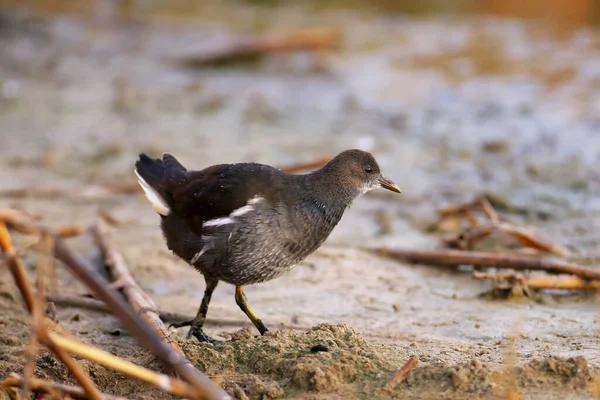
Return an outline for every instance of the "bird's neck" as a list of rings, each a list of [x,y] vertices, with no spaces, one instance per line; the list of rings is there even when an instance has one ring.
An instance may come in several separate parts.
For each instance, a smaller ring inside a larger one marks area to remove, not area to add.
[[[316,203],[325,205],[337,209],[346,209],[362,192],[345,184],[343,176],[332,169],[330,169],[326,166],[312,173],[304,175],[306,185],[313,199]]]

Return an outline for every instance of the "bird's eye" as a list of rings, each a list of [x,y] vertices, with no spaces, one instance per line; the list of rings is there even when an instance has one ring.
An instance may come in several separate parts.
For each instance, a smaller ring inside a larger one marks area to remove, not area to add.
[[[365,172],[370,173],[373,171],[372,167],[369,166],[365,168]]]

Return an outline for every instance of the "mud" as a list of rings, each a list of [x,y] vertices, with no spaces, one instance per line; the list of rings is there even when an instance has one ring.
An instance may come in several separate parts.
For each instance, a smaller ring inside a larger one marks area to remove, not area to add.
[[[195,364],[239,398],[293,398],[298,399],[379,398],[478,399],[482,398],[589,399],[597,390],[592,381],[600,364],[597,327],[598,310],[594,293],[491,293],[489,284],[471,279],[470,274],[441,268],[401,264],[360,249],[365,246],[428,248],[439,245],[439,237],[429,230],[437,208],[486,194],[505,218],[535,226],[547,236],[567,246],[579,262],[596,265],[599,255],[600,203],[598,69],[600,35],[589,27],[556,35],[542,24],[475,16],[467,18],[411,18],[350,11],[289,7],[264,8],[225,4],[207,8],[198,18],[142,16],[134,24],[103,18],[28,18],[24,13],[0,30],[0,189],[43,188],[61,189],[57,195],[0,196],[0,207],[18,207],[41,217],[47,225],[92,224],[101,210],[115,221],[114,236],[137,281],[163,310],[194,315],[205,289],[202,277],[167,251],[158,228],[158,219],[142,196],[98,191],[96,184],[134,182],[132,166],[138,152],[172,152],[190,169],[216,163],[251,160],[276,165],[308,161],[356,146],[373,152],[385,172],[404,190],[401,196],[373,192],[355,201],[325,245],[283,278],[244,289],[253,308],[272,330],[267,336],[257,337],[235,304],[233,287],[221,284],[214,294],[208,317],[240,321],[234,328],[208,324],[205,331],[221,341],[213,346],[184,341],[185,330],[172,332]],[[269,57],[251,67],[187,70],[171,60],[228,41],[232,35],[281,31],[302,26],[324,26],[338,28],[344,40],[340,50],[330,54]],[[84,341],[159,372],[162,368],[109,314],[67,307],[57,307],[58,323]],[[0,378],[22,369],[30,322],[6,269],[0,268]],[[98,366],[81,361],[103,391],[135,398],[168,398],[156,390]],[[51,355],[39,355],[36,375],[66,383],[73,380]],[[391,391],[380,388],[412,354],[420,360],[407,379]],[[101,271],[99,253],[88,233],[69,243]],[[82,295],[88,291],[60,266],[56,272],[60,291]],[[32,252],[24,258],[32,280],[36,261]],[[315,345],[324,345],[330,351],[310,352]]]

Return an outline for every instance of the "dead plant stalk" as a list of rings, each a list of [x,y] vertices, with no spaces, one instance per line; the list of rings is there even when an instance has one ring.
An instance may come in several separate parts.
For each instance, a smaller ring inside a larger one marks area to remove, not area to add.
[[[30,378],[30,386],[34,391],[39,391],[58,396],[52,398],[61,398],[60,394],[70,396],[74,398],[83,399],[87,399],[87,394],[81,387],[63,384],[41,380],[42,379]],[[15,373],[12,373],[1,382],[0,386],[5,388],[14,387],[23,387],[24,385],[25,378]],[[104,400],[126,400],[125,398],[104,394],[102,394]]]
[[[60,260],[109,307],[112,312],[129,331],[139,339],[142,344],[152,351],[163,364],[174,371],[194,388],[193,398],[214,400],[229,399],[230,397],[226,392],[219,388],[207,377],[195,369],[184,356],[162,341],[159,335],[141,318],[135,312],[115,289],[110,287],[109,283],[82,259],[71,251],[61,238],[57,238],[54,250],[56,257]]]
[[[33,292],[28,280],[25,269],[21,260],[16,253],[14,246],[6,225],[4,221],[0,220],[0,247],[2,251],[8,258],[9,268],[26,304],[29,313],[34,316],[43,315],[43,311]],[[55,343],[48,339],[47,332],[45,325],[42,322],[36,331],[40,342],[47,346],[65,365],[69,370],[73,376],[84,389],[90,399],[94,400],[98,400],[102,399],[102,395],[88,376],[71,357],[54,344]],[[36,317],[42,320],[43,317]]]
[[[411,356],[405,363],[402,367],[398,369],[384,387],[390,389],[394,387],[404,380],[406,377],[418,363],[418,358],[415,356]]]
[[[505,252],[483,252],[441,249],[443,250],[419,250],[378,248],[374,250],[380,254],[402,261],[413,263],[454,266],[469,265],[479,267],[486,267],[507,268],[517,270],[539,270],[554,274],[565,274],[574,275],[584,279],[600,279],[600,269],[586,267],[570,262],[535,256],[527,256]]]
[[[132,276],[124,259],[111,241],[106,223],[99,219],[93,229],[96,240],[104,255],[106,266],[114,282],[122,285],[122,289],[127,299],[134,309],[154,330],[162,340],[180,354],[185,362],[189,363],[179,344],[171,338],[167,328],[159,317],[156,305],[137,283]]]

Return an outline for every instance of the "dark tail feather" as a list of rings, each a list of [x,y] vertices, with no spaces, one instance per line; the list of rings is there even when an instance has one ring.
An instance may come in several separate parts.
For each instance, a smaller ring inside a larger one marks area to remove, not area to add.
[[[185,167],[172,155],[168,153],[164,153],[163,156],[162,162],[164,163],[166,169],[171,169],[171,168],[179,170],[182,170],[183,172],[187,171]]]
[[[153,159],[142,153],[135,165],[135,172],[138,177],[138,181],[154,210],[163,216],[167,216],[171,211],[168,200],[170,196],[166,191],[164,186],[165,182],[164,178],[165,170],[165,166],[162,160],[158,159]]]
[[[184,183],[187,179],[186,169],[175,157],[168,153],[164,153],[162,161],[165,171],[165,175],[170,183],[177,185]]]
[[[136,170],[148,184],[153,187],[162,185],[163,177],[165,169],[164,165],[162,160],[158,159],[154,159],[143,153],[139,154],[139,160],[135,164]]]

